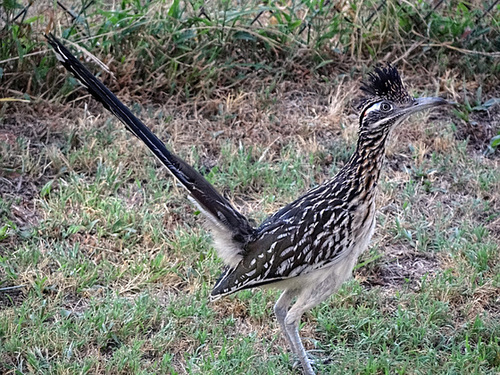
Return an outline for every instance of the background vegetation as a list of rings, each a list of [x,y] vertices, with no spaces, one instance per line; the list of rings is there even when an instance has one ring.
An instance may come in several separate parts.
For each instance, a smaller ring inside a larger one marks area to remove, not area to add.
[[[137,1],[105,2],[97,0],[22,3],[4,0],[0,7],[0,373],[85,374],[277,374],[298,373],[271,312],[278,291],[245,291],[211,305],[206,298],[222,267],[189,202],[152,156],[59,67],[42,34],[51,30],[78,54],[171,148],[194,165],[256,223],[309,188],[328,179],[347,161],[356,140],[358,81],[378,63],[395,62],[415,95],[439,95],[458,102],[457,108],[413,118],[394,132],[380,186],[378,224],[372,245],[360,261],[354,277],[338,294],[304,316],[302,334],[322,374],[495,374],[500,372],[500,181],[499,164],[500,124],[500,5],[495,1],[406,2],[390,1]]]

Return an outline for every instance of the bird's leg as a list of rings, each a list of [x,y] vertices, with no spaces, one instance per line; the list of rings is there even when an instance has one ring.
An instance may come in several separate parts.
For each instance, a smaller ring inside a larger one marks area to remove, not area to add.
[[[302,366],[305,375],[315,375],[314,371],[311,364],[301,340],[298,329],[300,319],[289,319],[288,315],[286,316],[284,326],[286,331],[290,339],[293,352],[298,356]]]
[[[335,291],[342,282],[338,282],[339,278],[326,278],[323,280],[319,279],[316,285],[312,288],[306,288],[299,291],[296,302],[295,302],[286,315],[284,322],[284,327],[291,342],[292,349],[299,358],[305,375],[314,375],[315,373],[312,367],[311,362],[308,357],[299,334],[299,326],[301,318],[304,312],[309,310],[324,300],[330,295],[332,291]]]
[[[278,323],[279,323],[284,336],[291,349],[292,353],[298,355],[297,350],[294,345],[292,340],[285,326],[285,319],[292,302],[293,298],[295,294],[290,290],[285,290],[281,295],[274,306],[274,312],[276,316]]]
[[[298,357],[303,368],[305,375],[314,375],[314,372],[301,341],[298,331],[298,326],[302,312],[298,317],[298,319],[293,321],[290,325],[286,322],[291,304],[293,299],[298,292],[294,290],[285,290],[276,303],[274,307],[274,311],[281,328],[293,354]]]
[[[297,355],[301,363],[305,375],[315,375],[314,371],[301,340],[299,333],[299,326],[301,317],[308,307],[308,301],[303,299],[303,294],[286,314],[283,324],[284,330],[290,341],[290,344],[295,355]],[[282,297],[286,298],[283,294]],[[310,295],[307,292],[306,295]]]

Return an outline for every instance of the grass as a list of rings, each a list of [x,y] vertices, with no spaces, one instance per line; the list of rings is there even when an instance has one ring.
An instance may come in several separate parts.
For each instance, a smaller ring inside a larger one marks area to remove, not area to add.
[[[496,374],[500,372],[500,190],[498,138],[500,119],[498,81],[498,9],[480,8],[464,2],[447,2],[433,11],[426,2],[413,5],[366,1],[334,10],[343,3],[306,1],[286,3],[226,2],[122,2],[115,10],[100,2],[64,4],[77,18],[73,21],[65,11],[45,12],[35,3],[26,9],[14,2],[4,2],[0,47],[0,320],[0,374],[248,374],[299,374],[271,311],[279,293],[271,290],[244,291],[209,305],[207,297],[222,268],[196,212],[180,189],[147,150],[104,110],[83,96],[75,80],[60,72],[39,33],[53,20],[60,35],[75,41],[107,63],[117,78],[105,80],[171,148],[197,168],[256,224],[306,190],[328,179],[348,160],[356,140],[357,122],[355,104],[361,74],[377,61],[399,61],[398,65],[415,95],[442,95],[461,104],[456,109],[414,117],[394,131],[379,187],[377,227],[371,246],[339,293],[304,316],[301,332],[321,374]]]
[[[207,298],[221,268],[206,234],[185,196],[145,149],[98,107],[86,113],[51,103],[54,112],[67,113],[56,122],[42,115],[23,128],[14,115],[4,123],[3,134],[17,134],[2,143],[2,225],[5,229],[0,255],[1,287],[24,286],[3,295],[0,317],[2,372],[62,374],[71,373],[145,374],[150,373],[248,373],[249,366],[258,374],[297,373],[271,312],[278,291],[245,291],[210,305]],[[499,276],[498,228],[500,185],[497,156],[486,158],[468,141],[456,141],[467,124],[449,112],[441,112],[435,117],[414,118],[396,130],[388,151],[388,160],[380,185],[378,228],[370,249],[363,257],[353,279],[336,296],[305,315],[302,332],[321,373],[375,374],[390,373],[496,374],[500,369]],[[290,116],[297,100],[280,86],[278,99],[270,105],[265,96],[251,95],[228,107],[241,121],[234,134],[246,129],[247,137],[239,139],[222,132],[228,114],[223,110],[217,117],[201,115],[186,123],[184,114],[171,105],[140,109],[150,126],[171,141],[171,147],[205,173],[210,180],[258,222],[304,190],[324,180],[344,163],[352,147],[356,125],[349,119],[348,94],[338,99],[336,110],[318,106],[313,126],[300,120],[307,117],[307,105]],[[245,120],[246,109],[266,107],[268,122]],[[358,82],[345,81],[338,92],[350,93]],[[302,103],[315,104],[312,92]],[[282,119],[279,128],[271,125],[276,118]],[[260,143],[265,131],[270,142]],[[335,147],[327,140],[333,132]],[[332,116],[340,121],[330,125]]]

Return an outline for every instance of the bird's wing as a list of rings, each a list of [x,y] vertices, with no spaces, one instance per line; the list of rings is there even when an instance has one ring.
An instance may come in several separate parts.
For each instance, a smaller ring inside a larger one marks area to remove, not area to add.
[[[110,111],[137,137],[142,140],[154,154],[168,169],[171,173],[188,191],[195,202],[208,219],[210,224],[218,231],[222,231],[228,234],[232,240],[243,243],[245,238],[252,233],[253,229],[246,218],[231,205],[202,175],[180,158],[168,150],[162,141],[157,138],[143,122],[133,115],[131,111],[101,82],[82,65],[79,60],[52,35],[45,35],[49,43],[53,48],[58,59],[68,71],[72,73],[91,94],[96,100],[100,102]]]
[[[328,266],[343,259],[351,245],[346,243],[350,237],[347,232],[351,229],[347,223],[351,222],[350,213],[344,209],[344,202],[340,200],[330,200],[315,203],[302,198],[285,207],[270,218],[257,230],[254,239],[247,244],[244,259],[234,268],[228,269],[219,279],[210,297],[214,299],[244,289],[272,283],[306,274],[318,269]]]

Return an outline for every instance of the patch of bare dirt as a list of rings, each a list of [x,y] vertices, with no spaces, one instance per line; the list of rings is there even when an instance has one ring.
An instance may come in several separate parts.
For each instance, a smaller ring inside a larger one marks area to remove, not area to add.
[[[0,310],[10,307],[20,305],[25,298],[27,292],[25,286],[19,285],[10,285],[6,284],[0,284]],[[0,280],[1,283],[1,277]]]
[[[58,148],[66,147],[68,117],[71,112],[67,106],[55,105],[46,105],[46,103],[20,103],[7,109],[0,123],[0,152],[2,156],[0,160],[0,194],[5,201],[11,203],[9,213],[0,212],[0,218],[5,214],[19,229],[28,228],[37,224],[39,219],[35,201],[44,185],[56,175],[58,171],[51,167],[50,161],[47,157],[47,148],[52,145]]]
[[[31,198],[38,188],[46,182],[47,178],[44,173],[40,173],[35,178],[29,169],[30,165],[22,164],[29,159],[37,159],[42,155],[47,144],[54,143],[62,143],[62,136],[61,132],[54,133],[54,128],[62,123],[58,119],[62,114],[55,112],[55,108],[48,113],[35,106],[31,107],[21,104],[18,108],[9,109],[0,124],[0,144],[2,155],[0,170],[0,194],[23,195],[27,198]],[[22,160],[21,155],[25,155],[26,159]]]
[[[385,288],[396,289],[404,285],[408,285],[413,288],[419,288],[419,287],[424,276],[433,277],[440,269],[440,263],[435,254],[414,251],[401,248],[395,249],[388,249],[383,261],[377,262],[375,266],[363,267],[356,273],[362,280],[362,284],[368,287],[380,286]]]
[[[481,153],[487,153],[492,138],[500,133],[500,104],[496,104],[488,110],[480,111],[471,113],[469,121],[459,121],[457,127],[456,136],[457,140],[468,140],[468,148],[470,152]],[[495,156],[499,156],[500,152],[497,150],[494,154]]]

